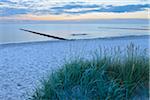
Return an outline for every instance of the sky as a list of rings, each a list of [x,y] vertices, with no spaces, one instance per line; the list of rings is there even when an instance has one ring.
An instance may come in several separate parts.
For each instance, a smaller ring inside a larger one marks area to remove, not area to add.
[[[150,5],[149,0],[52,0],[54,1],[50,0],[0,0],[0,20],[71,20],[90,19],[150,19],[150,15],[149,17],[148,14],[150,10]]]

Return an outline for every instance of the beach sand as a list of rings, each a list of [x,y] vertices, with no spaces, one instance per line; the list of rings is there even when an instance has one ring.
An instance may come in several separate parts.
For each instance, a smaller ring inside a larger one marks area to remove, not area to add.
[[[72,59],[76,57],[83,57],[88,58],[92,57],[92,53],[97,50],[101,47],[109,47],[120,46],[121,48],[125,48],[126,46],[132,42],[136,45],[138,45],[142,48],[149,48],[149,36],[139,36],[137,37],[122,37],[118,38],[96,39],[85,40],[63,41],[50,41],[31,43],[26,43],[6,44],[0,45],[0,100],[24,100],[28,98],[32,93],[37,86],[40,85],[40,80],[44,77],[50,72],[59,68],[66,61]]]

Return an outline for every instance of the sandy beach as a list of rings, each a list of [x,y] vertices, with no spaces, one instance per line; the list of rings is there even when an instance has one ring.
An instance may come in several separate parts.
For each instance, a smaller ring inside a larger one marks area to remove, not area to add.
[[[120,46],[121,48],[125,48],[128,44],[133,43],[141,48],[146,49],[144,48],[149,48],[149,36],[133,36],[129,37],[108,38],[98,39],[81,40],[65,41],[48,41],[42,42],[26,43],[22,43],[6,44],[0,45],[0,100],[24,100],[28,98],[34,90],[36,86],[40,84],[40,80],[44,77],[50,72],[57,69],[58,68],[66,61],[72,59],[76,57],[83,57],[88,58],[92,57],[92,53],[97,50],[101,47],[109,47]]]

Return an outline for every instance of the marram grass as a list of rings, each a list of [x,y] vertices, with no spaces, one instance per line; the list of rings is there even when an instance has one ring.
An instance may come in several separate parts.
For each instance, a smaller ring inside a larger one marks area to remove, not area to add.
[[[144,96],[144,100],[149,98],[149,85],[148,87],[149,81],[149,57],[147,53],[146,49],[141,49],[137,47],[132,44],[129,44],[125,50],[121,50],[120,47],[111,48],[111,49],[102,48],[93,55],[93,59],[88,60],[84,59],[77,59],[70,61],[66,62],[60,69],[54,72],[47,78],[42,80],[42,86],[36,89],[35,93],[31,96],[30,100],[132,100],[137,97],[140,98],[140,95]]]

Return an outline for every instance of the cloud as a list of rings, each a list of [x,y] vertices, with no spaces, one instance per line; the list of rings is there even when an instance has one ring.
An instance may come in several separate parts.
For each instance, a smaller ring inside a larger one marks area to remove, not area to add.
[[[100,6],[95,4],[90,5],[92,4],[86,5],[84,5],[72,3],[70,4],[68,4],[61,7],[56,7],[50,8],[55,10],[57,10],[55,9],[60,10],[70,9],[83,8],[95,8]]]
[[[140,4],[136,5],[130,5],[118,6],[106,5],[108,6],[101,5],[97,5],[93,4],[95,5],[66,5],[62,7],[54,7],[50,9],[53,9],[53,13],[56,14],[64,14],[62,13],[69,14],[83,14],[97,12],[97,13],[102,12],[108,12],[119,13],[132,12],[143,11],[147,8],[150,8],[150,5],[149,4],[145,4],[141,5]],[[72,9],[81,9],[78,11],[72,11]],[[87,10],[83,8],[91,8]]]
[[[26,14],[30,11],[26,9],[22,9],[8,8],[3,8],[2,10],[1,8],[0,16],[10,16],[17,15]]]
[[[102,3],[101,4],[97,2],[90,3],[88,2],[61,2],[59,3],[53,2],[49,0],[1,0],[0,3],[0,16],[8,16],[15,15],[28,14],[41,16],[42,15],[65,15],[63,14],[70,15],[88,14],[91,13],[127,13],[132,12],[145,11],[145,9],[150,8],[150,4],[134,4],[118,5],[114,5],[107,3],[108,4]]]
[[[118,6],[111,6],[111,4],[108,8],[104,9],[106,8],[102,9],[99,9],[99,11],[106,12],[114,12],[121,13],[128,12],[132,12],[143,11],[147,8],[150,8],[150,5],[148,4],[143,4],[145,5],[138,4],[140,5],[132,5]]]

